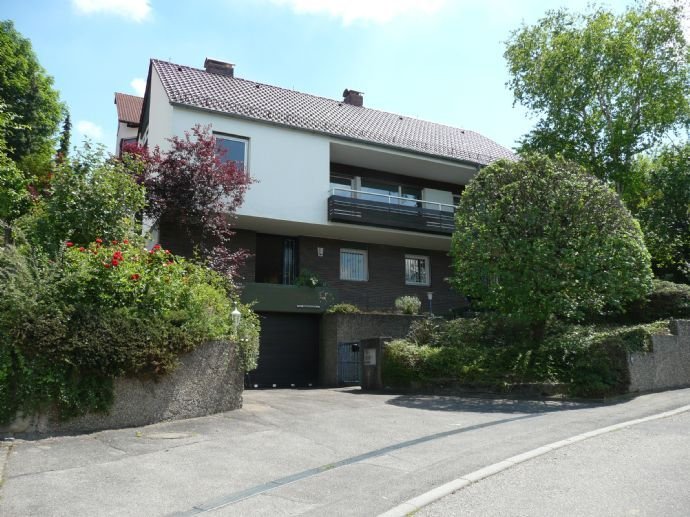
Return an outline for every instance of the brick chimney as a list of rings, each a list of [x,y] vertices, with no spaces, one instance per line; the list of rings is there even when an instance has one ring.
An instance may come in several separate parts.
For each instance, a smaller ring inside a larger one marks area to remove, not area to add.
[[[343,93],[343,102],[355,106],[359,106],[359,107],[363,106],[363,93],[353,90],[345,89]]]
[[[204,65],[206,72],[229,77],[234,77],[234,64],[206,57]]]

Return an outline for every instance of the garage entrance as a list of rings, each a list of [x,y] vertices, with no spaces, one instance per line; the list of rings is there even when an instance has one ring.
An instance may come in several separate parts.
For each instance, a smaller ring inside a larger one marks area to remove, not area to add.
[[[284,313],[258,313],[261,320],[261,329],[258,368],[254,371],[247,373],[245,385],[249,388],[283,388],[316,386],[318,378],[319,315]]]

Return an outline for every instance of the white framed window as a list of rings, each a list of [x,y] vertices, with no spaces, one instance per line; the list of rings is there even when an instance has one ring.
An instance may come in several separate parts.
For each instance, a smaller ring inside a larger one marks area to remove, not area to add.
[[[414,255],[405,254],[405,284],[409,285],[430,286],[430,261],[428,256]]]
[[[368,279],[367,250],[349,249],[344,248],[340,250],[340,280],[357,281],[367,281]]]
[[[221,134],[214,134],[216,141],[216,145],[221,162],[225,163],[229,161],[234,162],[238,169],[248,173],[248,155],[249,139],[241,137]]]

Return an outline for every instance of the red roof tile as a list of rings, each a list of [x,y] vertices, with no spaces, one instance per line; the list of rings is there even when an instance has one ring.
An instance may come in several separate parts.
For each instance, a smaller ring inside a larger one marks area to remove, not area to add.
[[[118,119],[119,122],[123,122],[131,124],[139,124],[143,103],[143,98],[137,96],[115,92],[115,103],[117,107]]]
[[[387,146],[409,151],[485,165],[499,158],[513,159],[516,155],[508,149],[476,132],[367,108],[355,106],[339,101],[233,77],[210,73],[203,70],[153,59],[152,65],[158,73],[170,102],[317,132],[343,138]]]

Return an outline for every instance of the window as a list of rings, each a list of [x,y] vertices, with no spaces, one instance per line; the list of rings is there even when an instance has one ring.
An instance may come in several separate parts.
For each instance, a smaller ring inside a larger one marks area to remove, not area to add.
[[[361,281],[368,281],[367,260],[367,250],[344,249],[340,249],[340,280]]]
[[[429,257],[425,256],[411,255],[405,255],[405,285],[413,285],[430,286],[430,278]]]
[[[388,196],[398,196],[398,185],[391,184],[370,180],[362,177],[361,182],[361,190],[362,194],[359,195],[360,199],[388,203]]]
[[[247,171],[247,160],[248,140],[243,138],[220,135],[215,134],[220,161],[224,163],[232,160],[238,168],[240,170]]]

